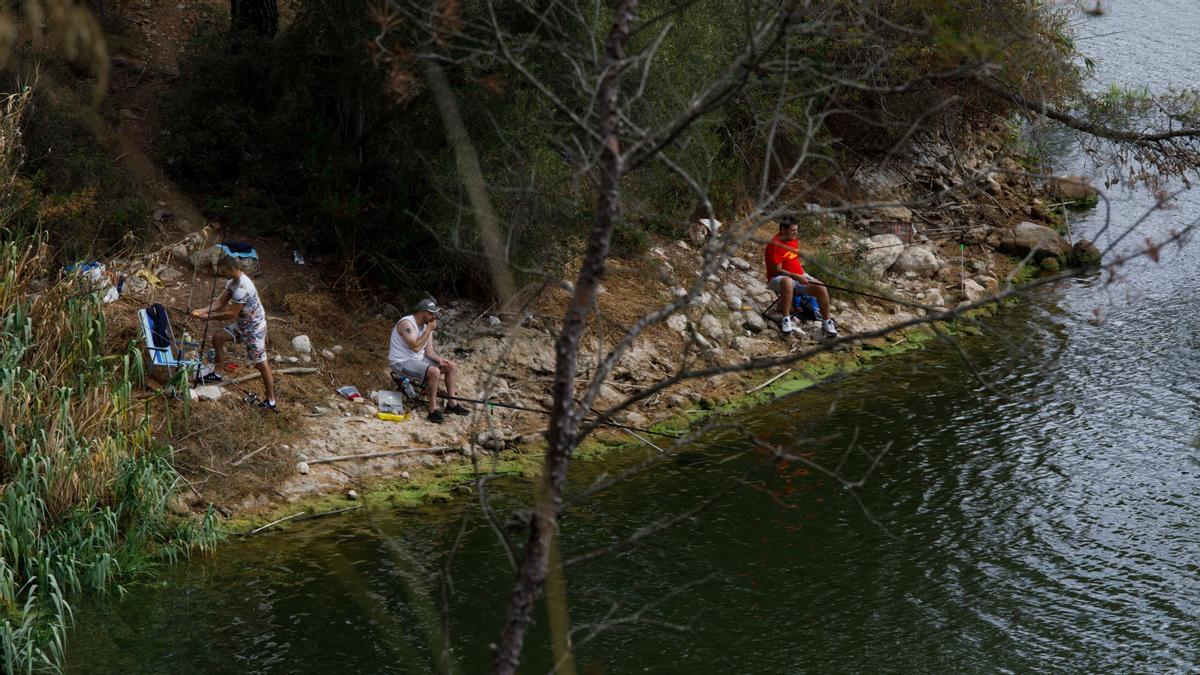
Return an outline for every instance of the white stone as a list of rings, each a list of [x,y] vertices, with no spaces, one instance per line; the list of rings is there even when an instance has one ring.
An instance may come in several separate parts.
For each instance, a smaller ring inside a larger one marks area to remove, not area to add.
[[[299,358],[295,356],[288,356],[286,360],[291,363],[295,363],[299,362]]]
[[[411,476],[409,472],[407,471],[402,471],[400,474],[401,477],[405,479],[409,479]]]
[[[875,278],[881,278],[886,271],[894,264],[904,250],[904,242],[895,234],[882,234],[867,238],[861,242],[865,249],[863,256],[863,267],[868,274]]]
[[[730,258],[729,262],[737,269],[743,271],[748,271],[752,269],[751,263],[740,257],[735,256]]]
[[[940,262],[932,252],[925,248],[917,246],[909,246],[902,251],[890,269],[892,273],[907,276],[907,272],[912,272],[915,276],[927,278],[933,276],[941,266]]]
[[[742,305],[744,295],[742,290],[738,285],[727,283],[722,286],[722,292],[730,309],[734,311],[739,311]]]
[[[686,330],[688,323],[687,317],[679,313],[671,315],[666,321],[668,327],[677,332],[682,332]]]
[[[924,294],[925,304],[932,307],[945,307],[945,300],[939,288],[929,288]]]
[[[707,314],[700,319],[700,328],[702,333],[716,342],[720,343],[724,341],[726,337],[726,330],[719,320],[711,314]]]
[[[742,313],[743,326],[752,332],[757,333],[761,332],[766,329],[766,323],[762,316],[757,311],[747,311]]]
[[[340,345],[334,345],[332,348],[332,352],[336,354],[340,353],[343,351],[343,347]]]
[[[986,296],[988,291],[972,279],[967,279],[963,284],[963,289],[966,299],[971,302],[974,302]]]
[[[312,361],[312,357],[308,354],[304,354],[301,358],[302,362],[308,363]]]
[[[214,401],[219,399],[223,396],[223,391],[220,387],[213,385],[205,385],[192,390],[200,401]]]
[[[321,356],[327,360],[331,360],[336,356],[333,352],[327,349],[321,351]]]
[[[293,351],[299,354],[307,354],[311,353],[312,349],[311,341],[307,335],[298,335],[293,338],[291,342]]]
[[[309,474],[310,468],[307,462],[301,461],[297,463],[296,467],[299,473],[305,475]]]
[[[347,498],[351,500],[357,500],[359,495],[355,489],[349,489],[346,494]]]

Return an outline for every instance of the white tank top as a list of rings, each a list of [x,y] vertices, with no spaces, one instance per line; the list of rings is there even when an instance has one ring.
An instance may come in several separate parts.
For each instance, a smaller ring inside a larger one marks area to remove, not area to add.
[[[412,350],[399,332],[398,327],[401,322],[409,322],[418,332],[418,339],[422,338],[428,326],[418,326],[412,314],[404,317],[394,326],[390,336],[389,355],[388,359],[390,364],[411,360],[419,360],[424,358],[425,346],[416,351]]]

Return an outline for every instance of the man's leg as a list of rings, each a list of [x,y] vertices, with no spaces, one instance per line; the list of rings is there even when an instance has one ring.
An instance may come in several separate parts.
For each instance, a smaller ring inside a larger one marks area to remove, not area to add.
[[[441,375],[440,369],[435,365],[431,365],[427,368],[425,379],[427,399],[428,403],[427,410],[431,413],[437,410],[437,403],[438,391]]]
[[[265,360],[254,365],[262,375],[264,390],[265,400],[269,402],[275,401],[275,388],[273,378],[273,374],[270,366],[269,361]]]
[[[785,277],[780,280],[780,288],[779,290],[782,304],[781,311],[783,317],[789,317],[793,308],[793,298],[795,281],[790,277]]]
[[[225,363],[224,352],[224,346],[233,341],[233,337],[224,328],[216,331],[212,338],[212,342],[215,354],[214,370]]]
[[[457,366],[454,362],[447,360],[445,368],[445,379],[446,383],[447,399],[449,403],[456,402],[456,390]]]
[[[827,287],[815,278],[809,277],[807,280],[806,293],[811,296],[817,298],[823,320],[831,319],[830,298]]]

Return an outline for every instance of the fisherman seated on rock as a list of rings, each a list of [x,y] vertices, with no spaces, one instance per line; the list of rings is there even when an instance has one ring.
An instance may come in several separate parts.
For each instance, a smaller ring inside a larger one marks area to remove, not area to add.
[[[822,318],[822,334],[827,337],[837,337],[837,326],[831,316],[828,290],[819,280],[805,273],[799,256],[797,236],[798,230],[796,220],[792,215],[784,215],[779,220],[779,233],[766,245],[765,260],[769,288],[780,295],[783,316],[780,324],[782,333],[791,333],[793,329],[791,317],[794,295],[808,295],[817,298]]]
[[[236,320],[236,322],[215,333],[213,337],[215,356],[214,370],[219,370],[225,361],[223,347],[232,341],[245,345],[248,360],[262,375],[265,399],[259,404],[262,409],[277,413],[273,375],[266,355],[267,318],[254,282],[241,269],[234,257],[222,254],[217,263],[217,275],[228,278],[223,291],[207,309],[195,309],[191,316],[207,320]]]
[[[434,334],[437,328],[439,308],[432,299],[426,298],[417,304],[413,313],[400,319],[391,332],[389,350],[389,364],[393,373],[422,384],[427,398],[428,420],[438,424],[444,422],[444,413],[437,408],[439,382],[445,378],[448,404],[444,412],[460,415],[469,415],[469,410],[456,401],[457,364],[440,356],[434,346]]]

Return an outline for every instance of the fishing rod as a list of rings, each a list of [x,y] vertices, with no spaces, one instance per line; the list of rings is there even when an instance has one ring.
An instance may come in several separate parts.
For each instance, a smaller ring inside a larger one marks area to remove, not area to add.
[[[534,408],[490,400],[473,399],[455,395],[454,400],[459,401],[503,408],[546,415],[550,415],[551,411],[540,408]],[[678,440],[685,436],[625,425],[616,422],[603,420],[583,420],[587,421],[595,421],[602,425],[632,431]],[[416,401],[427,403],[427,399],[417,397]]]

